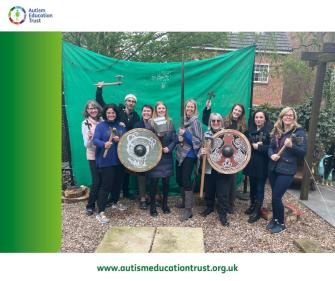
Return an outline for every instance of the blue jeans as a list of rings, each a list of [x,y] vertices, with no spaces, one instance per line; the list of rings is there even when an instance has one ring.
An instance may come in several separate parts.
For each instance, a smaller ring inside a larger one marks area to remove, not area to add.
[[[269,171],[269,178],[271,186],[272,192],[272,201],[273,215],[273,219],[277,219],[280,224],[284,224],[284,207],[282,202],[282,198],[285,193],[292,182],[294,177],[294,175],[286,175],[277,173],[273,171]]]
[[[252,205],[255,201],[257,201],[261,204],[259,205],[262,206],[264,198],[264,190],[266,179],[267,178],[258,178],[250,176],[249,175],[250,189],[250,200]]]

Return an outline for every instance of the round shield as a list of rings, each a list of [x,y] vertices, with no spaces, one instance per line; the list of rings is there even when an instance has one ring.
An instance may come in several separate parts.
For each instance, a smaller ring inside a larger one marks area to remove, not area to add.
[[[118,156],[120,161],[125,167],[131,171],[136,172],[145,172],[155,167],[159,162],[161,158],[162,154],[162,148],[161,143],[157,136],[151,131],[147,129],[137,128],[138,129],[133,129],[125,133],[121,138],[118,145]]]
[[[210,153],[207,158],[212,168],[220,173],[227,174],[233,174],[238,172],[242,170],[248,163],[250,159],[251,155],[251,147],[249,142],[247,138],[240,132],[236,130],[229,129],[225,130],[222,130],[213,135],[210,148]]]

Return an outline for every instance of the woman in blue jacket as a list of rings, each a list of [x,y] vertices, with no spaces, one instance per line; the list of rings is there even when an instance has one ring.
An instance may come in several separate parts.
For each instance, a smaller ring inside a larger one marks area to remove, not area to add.
[[[109,219],[105,216],[105,210],[108,199],[108,194],[111,193],[112,204],[117,205],[118,203],[124,173],[124,169],[118,158],[117,151],[117,146],[121,136],[125,132],[125,128],[119,125],[120,116],[116,104],[106,104],[103,110],[102,116],[104,120],[96,126],[93,138],[93,143],[96,147],[96,164],[100,172],[102,181],[97,203],[98,207],[98,215],[96,216],[97,220],[103,224],[109,223]]]
[[[270,158],[269,167],[269,178],[272,190],[272,198],[273,218],[267,226],[266,228],[272,233],[278,233],[286,229],[284,222],[284,207],[281,199],[292,182],[297,169],[297,164],[298,158],[302,158],[305,156],[307,148],[307,139],[305,130],[297,123],[297,115],[295,110],[290,107],[285,107],[280,113],[278,118],[271,133],[271,142],[268,150],[268,154]]]
[[[250,207],[244,213],[250,215],[248,221],[250,223],[256,222],[260,217],[260,212],[264,198],[264,190],[265,184],[268,174],[268,164],[269,160],[268,155],[268,150],[270,142],[270,134],[272,126],[267,115],[264,111],[258,110],[254,112],[252,119],[253,121],[249,128],[249,130],[245,133],[252,147],[251,159],[247,166],[244,170],[244,174],[249,177],[250,189]]]

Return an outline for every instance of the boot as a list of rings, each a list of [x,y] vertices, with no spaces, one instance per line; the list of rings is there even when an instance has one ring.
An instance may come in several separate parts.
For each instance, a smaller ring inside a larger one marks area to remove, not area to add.
[[[154,217],[158,216],[158,213],[156,209],[156,204],[155,199],[151,199],[150,206],[150,215]]]
[[[251,204],[248,209],[246,209],[244,213],[248,215],[252,214],[254,212],[255,206],[255,202],[251,202]]]
[[[150,195],[150,215],[154,217],[155,217],[159,214],[158,213],[156,209],[156,188],[151,186]]]
[[[181,187],[181,200],[182,198],[181,202],[179,202],[176,206],[176,207],[182,209],[180,208],[185,208],[185,194],[184,189],[185,188]]]
[[[223,226],[229,226],[229,222],[228,222],[226,213],[222,214],[220,214],[219,217],[220,221]]]
[[[261,207],[261,203],[257,201],[255,201],[255,204],[254,209],[250,216],[249,217],[248,221],[249,223],[253,223],[260,219],[260,213]]]
[[[205,210],[200,213],[201,216],[206,217],[215,210],[213,209],[215,208],[207,206]]]
[[[180,220],[182,221],[186,221],[188,219],[193,217],[192,209],[193,205],[193,192],[192,190],[190,191],[185,191],[185,207],[182,212],[182,214]]]
[[[162,209],[164,214],[167,214],[171,212],[170,209],[167,204],[168,202],[168,187],[162,187],[164,188],[163,193],[163,198]]]

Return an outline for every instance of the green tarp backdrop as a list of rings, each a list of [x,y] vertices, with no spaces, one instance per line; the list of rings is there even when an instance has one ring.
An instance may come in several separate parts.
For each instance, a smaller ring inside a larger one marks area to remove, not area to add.
[[[180,123],[181,64],[181,62],[155,63],[123,61],[101,55],[63,41],[63,70],[65,105],[68,122],[73,173],[76,185],[90,185],[90,174],[81,132],[82,113],[87,100],[95,98],[96,88],[93,84],[99,81],[110,82],[116,82],[115,75],[123,75],[122,86],[105,86],[103,90],[104,99],[108,103],[123,103],[125,95],[129,93],[136,94],[138,101],[136,107],[137,112],[141,115],[141,108],[143,104],[150,104],[154,106],[157,101],[164,101],[177,131]],[[212,112],[218,112],[224,115],[228,114],[234,103],[242,103],[246,108],[248,114],[250,106],[253,67],[255,52],[255,47],[251,46],[204,60],[185,61],[185,101],[190,98],[195,99],[198,104],[200,121],[208,92],[214,91],[216,96],[212,101]],[[175,179],[171,179],[171,191],[176,190]]]

